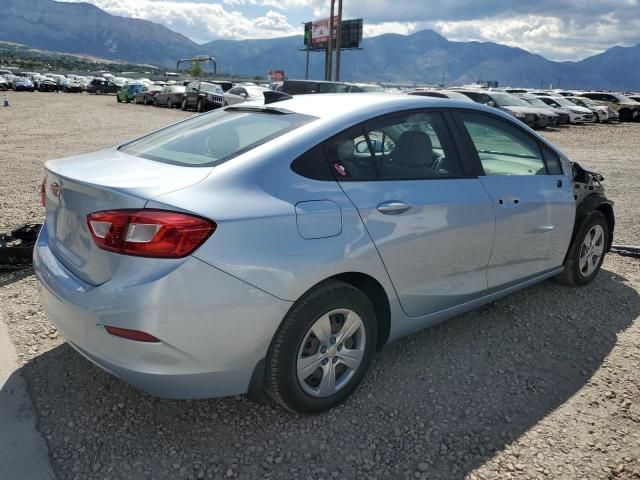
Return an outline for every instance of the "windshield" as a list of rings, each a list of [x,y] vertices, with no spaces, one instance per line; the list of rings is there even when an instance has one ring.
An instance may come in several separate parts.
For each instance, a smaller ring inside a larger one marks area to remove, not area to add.
[[[549,108],[549,105],[548,105],[539,99],[534,97],[525,97],[524,100],[533,106],[543,108]]]
[[[245,87],[246,90],[250,97],[257,97],[259,98],[263,96],[263,91],[264,93],[265,89],[260,87]]]
[[[585,98],[579,97],[581,98],[575,97],[571,97],[573,98],[569,98],[569,100],[579,106],[584,106],[588,107],[597,106],[597,104],[593,101],[592,100],[585,97]]]
[[[562,106],[571,107],[575,106],[574,105],[572,102],[563,97],[552,97],[552,100]]]
[[[123,146],[119,150],[128,154],[160,162],[183,166],[208,167],[219,165],[232,158],[311,122],[315,117],[298,114],[282,114],[257,110],[251,111],[218,110],[180,123]]]
[[[205,92],[221,94],[224,93],[221,86],[217,84],[213,84],[203,83],[200,86],[200,90]]]
[[[635,101],[624,95],[618,94],[613,94],[614,97],[621,103],[636,103]]]
[[[530,106],[527,102],[512,95],[504,93],[498,93],[492,92],[491,96],[494,100],[498,106],[504,107],[509,106],[524,106],[528,107]]]

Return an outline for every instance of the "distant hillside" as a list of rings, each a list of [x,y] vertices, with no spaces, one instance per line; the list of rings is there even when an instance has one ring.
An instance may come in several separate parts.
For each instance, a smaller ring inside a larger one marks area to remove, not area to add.
[[[50,0],[0,0],[2,11],[0,18],[0,39],[44,49],[85,54],[137,63],[145,63],[172,68],[178,59],[200,54],[209,54],[216,57],[220,71],[230,74],[245,76],[265,75],[269,69],[284,69],[290,78],[304,77],[305,53],[297,49],[302,45],[302,36],[282,38],[236,41],[220,40],[201,45],[163,26],[148,21],[114,16],[86,3],[61,3]],[[438,84],[443,80],[448,85],[474,82],[478,80],[497,80],[503,85],[538,87],[560,84],[564,88],[640,89],[640,45],[628,48],[616,47],[580,62],[554,62],[521,49],[492,43],[472,42],[452,42],[429,29],[409,36],[390,34],[364,39],[363,50],[343,52],[342,77],[346,80]],[[310,57],[311,78],[321,78],[323,74],[324,54],[312,53]]]
[[[123,60],[131,62],[164,65],[174,64],[178,58],[192,55],[199,46],[187,38],[163,26],[143,20],[113,16],[96,7],[86,3],[61,3],[50,0],[0,0],[0,40],[12,41],[33,47],[71,53],[83,53],[105,58]]]
[[[100,70],[119,71],[132,71],[145,72],[150,70],[149,65],[143,65],[124,63],[81,54],[62,53],[28,47],[15,43],[0,41],[0,65],[13,66],[29,71],[33,70],[38,71],[46,70],[51,71],[83,71],[87,72]]]

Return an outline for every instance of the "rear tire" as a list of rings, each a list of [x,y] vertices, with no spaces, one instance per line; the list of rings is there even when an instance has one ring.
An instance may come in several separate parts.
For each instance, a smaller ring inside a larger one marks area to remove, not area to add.
[[[363,292],[348,284],[333,280],[321,284],[302,297],[287,314],[274,338],[265,362],[265,388],[270,397],[289,410],[303,414],[316,414],[337,406],[349,397],[362,381],[371,362],[377,341],[377,323],[375,311],[370,300]]]
[[[181,110],[184,111],[188,110],[187,109],[187,104],[186,99],[187,98],[183,99],[181,106]]]
[[[197,104],[197,112],[199,113],[203,113],[204,111],[203,103],[201,99],[198,99]]]
[[[600,270],[607,251],[609,235],[609,225],[604,215],[599,211],[594,211],[584,219],[571,245],[565,261],[564,270],[556,279],[561,284],[572,286],[582,286],[591,283]]]
[[[173,109],[173,103],[170,98],[167,102],[167,106],[169,109]]]

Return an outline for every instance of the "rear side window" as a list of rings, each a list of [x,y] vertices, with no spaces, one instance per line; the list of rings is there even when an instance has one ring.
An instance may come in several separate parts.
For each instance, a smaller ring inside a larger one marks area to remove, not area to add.
[[[543,175],[547,173],[541,151],[537,142],[527,134],[515,126],[491,116],[472,113],[462,113],[460,116],[477,152],[486,175],[505,176]]]
[[[322,145],[317,145],[317,146],[308,151],[296,159],[291,165],[291,169],[297,174],[310,179],[326,181],[334,179],[324,153],[324,149]]]
[[[236,156],[298,128],[314,120],[315,117],[298,114],[283,114],[258,111],[246,111],[221,110],[199,116],[160,131],[123,146],[119,150],[128,154],[160,162],[183,166],[202,167],[216,166]]]

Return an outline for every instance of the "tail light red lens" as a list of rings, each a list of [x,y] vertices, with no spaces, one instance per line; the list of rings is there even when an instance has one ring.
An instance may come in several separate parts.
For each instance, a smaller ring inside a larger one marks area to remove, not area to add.
[[[118,210],[97,212],[87,215],[87,222],[94,241],[100,249],[128,255],[158,258],[181,258],[190,254],[206,241],[215,230],[216,226],[215,222],[196,216],[183,213],[160,210]]]
[[[44,178],[41,184],[41,203],[44,208],[46,205],[46,178]]]
[[[145,332],[134,330],[110,326],[105,326],[106,331],[111,334],[115,336],[127,339],[141,342],[152,343],[157,343],[161,341],[153,336]]]

